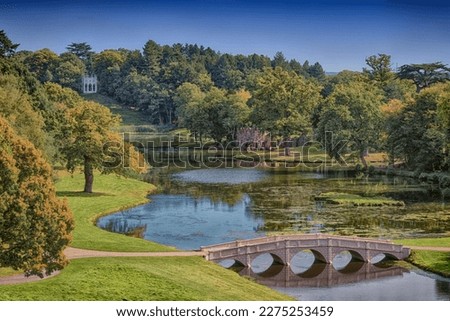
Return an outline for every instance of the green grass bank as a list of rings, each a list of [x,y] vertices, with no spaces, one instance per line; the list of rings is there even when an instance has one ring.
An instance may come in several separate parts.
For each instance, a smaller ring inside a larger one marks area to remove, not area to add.
[[[84,182],[84,176],[80,173],[70,175],[64,172],[60,172],[58,181],[56,183],[57,194],[59,197],[66,198],[74,215],[75,223],[75,229],[73,233],[73,241],[71,246],[79,248],[109,251],[122,251],[126,252],[137,251],[174,251],[175,249],[152,242],[115,233],[108,232],[96,227],[95,222],[98,217],[132,207],[149,201],[147,195],[156,190],[156,187],[150,184],[133,179],[121,177],[113,174],[107,175],[96,174],[94,180],[94,193],[90,194],[81,192]]]
[[[119,301],[123,300],[144,301],[191,300],[195,301],[248,300],[271,300],[284,301],[293,299],[287,296],[242,277],[235,273],[198,257],[108,257],[102,258],[75,259],[57,276],[44,280],[21,284],[0,286],[0,300],[7,301],[37,300],[42,301],[99,301]],[[83,188],[83,175],[77,174],[71,176],[61,172],[57,185],[58,196],[67,198],[74,215],[76,225],[72,246],[89,249],[123,251],[169,251],[174,249],[155,243],[104,231],[94,226],[95,219],[101,215],[147,202],[147,194],[156,188],[152,185],[132,179],[123,178],[115,175],[96,175],[93,195],[77,192]],[[13,274],[11,269],[1,268],[0,277]]]
[[[134,258],[94,258],[73,260],[67,268],[62,271],[60,275],[45,280],[17,285],[4,285],[0,287],[0,300],[8,300],[81,301],[120,301],[124,300],[135,301],[181,301],[274,300],[284,301],[293,299],[282,294],[241,277],[234,272],[222,268],[199,257]]]

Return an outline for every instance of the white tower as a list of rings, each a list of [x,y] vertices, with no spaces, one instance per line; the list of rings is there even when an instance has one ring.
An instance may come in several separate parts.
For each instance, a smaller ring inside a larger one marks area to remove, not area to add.
[[[89,76],[85,75],[82,79],[82,90],[84,94],[97,93],[98,86],[97,81],[97,77],[94,75]]]

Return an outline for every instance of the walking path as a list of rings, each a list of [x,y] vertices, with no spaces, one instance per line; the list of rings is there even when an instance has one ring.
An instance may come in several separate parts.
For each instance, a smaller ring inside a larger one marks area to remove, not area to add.
[[[64,252],[66,256],[69,260],[74,259],[97,257],[176,257],[199,256],[204,256],[204,253],[200,251],[156,252],[114,252],[102,251],[79,249],[77,248],[67,247]],[[22,274],[17,274],[12,276],[0,277],[0,285],[17,284],[43,280],[37,276],[33,276],[27,277]],[[43,278],[46,279],[58,275],[60,271],[56,271],[51,275]]]
[[[439,247],[421,246],[406,246],[410,248],[410,249],[417,250],[435,251],[444,252],[450,252],[450,247]]]

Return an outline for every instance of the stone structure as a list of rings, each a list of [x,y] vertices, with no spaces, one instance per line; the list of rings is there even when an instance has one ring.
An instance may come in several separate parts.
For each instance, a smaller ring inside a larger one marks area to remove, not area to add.
[[[97,77],[94,75],[85,75],[82,79],[82,91],[84,94],[97,93],[98,87]]]
[[[372,258],[383,253],[386,257],[394,259],[406,259],[410,254],[410,249],[393,243],[389,241],[364,238],[335,236],[323,234],[306,234],[304,235],[289,235],[265,237],[247,240],[243,240],[209,246],[201,247],[206,259],[217,263],[229,259],[235,260],[237,264],[250,267],[253,260],[260,255],[268,253],[272,256],[275,264],[289,265],[292,258],[300,251],[309,250],[314,254],[316,262],[322,262],[327,264],[331,264],[334,257],[342,251],[349,251],[352,256],[352,261],[370,262]]]

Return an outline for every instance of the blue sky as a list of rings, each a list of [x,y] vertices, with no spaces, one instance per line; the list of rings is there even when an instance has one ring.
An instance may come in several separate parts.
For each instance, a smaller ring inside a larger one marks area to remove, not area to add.
[[[102,0],[42,1],[18,1],[0,0],[0,29],[4,29],[12,40],[21,44],[20,49],[29,50],[49,48],[60,54],[70,42],[87,42],[98,52],[104,49],[115,48],[141,49],[147,40],[151,39],[161,44],[194,43],[210,47],[223,53],[262,54],[272,57],[278,51],[282,51],[288,59],[294,58],[302,62],[307,59],[311,62],[319,61],[326,71],[359,70],[364,66],[366,57],[378,53],[391,54],[394,65],[440,61],[450,64],[450,2],[433,0],[424,1],[410,0],[317,0],[296,1],[292,0],[273,1],[211,0],[177,1]]]

